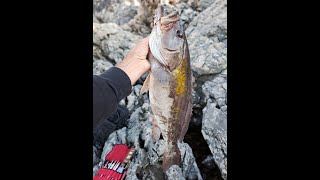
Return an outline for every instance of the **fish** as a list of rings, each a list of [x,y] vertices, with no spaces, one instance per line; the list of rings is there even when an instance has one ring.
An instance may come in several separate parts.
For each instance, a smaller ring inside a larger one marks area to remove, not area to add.
[[[149,46],[150,50],[148,54],[148,59],[151,65],[150,71],[141,89],[140,94],[149,93],[149,97],[152,114],[151,118],[152,124],[152,138],[153,142],[159,141],[161,134],[165,144],[164,153],[162,163],[162,169],[164,173],[173,165],[177,165],[181,167],[181,154],[178,146],[178,142],[182,142],[188,129],[192,113],[192,75],[190,63],[190,56],[187,41],[180,16],[182,12],[172,6],[164,4],[159,4],[155,12],[152,30],[149,39]]]

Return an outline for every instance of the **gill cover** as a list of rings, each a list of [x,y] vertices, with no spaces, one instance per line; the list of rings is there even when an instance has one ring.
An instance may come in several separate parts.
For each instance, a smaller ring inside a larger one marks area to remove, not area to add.
[[[179,16],[179,12],[172,7],[167,5],[159,5],[155,12],[154,22],[154,26],[149,39],[149,44],[151,52],[161,65],[166,69],[172,71],[180,64],[184,56],[184,52],[185,40],[183,27]]]

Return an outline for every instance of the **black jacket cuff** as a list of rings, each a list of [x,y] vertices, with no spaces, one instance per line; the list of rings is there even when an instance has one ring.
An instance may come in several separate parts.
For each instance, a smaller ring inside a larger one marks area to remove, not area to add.
[[[117,100],[120,101],[131,93],[132,90],[131,81],[127,74],[122,70],[120,68],[114,67],[112,67],[108,69],[108,70],[101,74],[99,76],[105,80],[106,80],[116,93]]]

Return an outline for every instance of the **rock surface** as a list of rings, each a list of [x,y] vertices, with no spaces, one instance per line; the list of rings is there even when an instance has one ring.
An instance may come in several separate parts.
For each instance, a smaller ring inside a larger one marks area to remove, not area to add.
[[[213,80],[207,82],[202,86],[204,94],[206,95],[207,100],[207,104],[203,111],[202,128],[201,132],[202,132],[204,138],[207,142],[214,159],[221,172],[223,178],[227,180],[227,106],[226,95],[227,91],[226,80],[227,82],[226,75],[226,70],[220,74],[216,76]]]
[[[93,26],[93,59],[96,60],[100,59],[105,60],[107,60],[113,64],[120,62],[125,56],[128,52],[142,37],[121,29],[117,24],[111,23],[106,23],[102,24],[94,23]]]
[[[219,73],[227,67],[227,20],[227,0],[216,0],[211,6],[207,8],[203,11],[196,17],[193,20],[189,25],[188,29],[186,30],[186,34],[188,38],[190,53],[191,62],[191,66],[195,76],[214,74]]]
[[[129,22],[137,13],[139,5],[140,7],[140,2],[137,0],[94,0],[93,3],[93,17],[100,23],[115,23],[119,25],[122,25]]]

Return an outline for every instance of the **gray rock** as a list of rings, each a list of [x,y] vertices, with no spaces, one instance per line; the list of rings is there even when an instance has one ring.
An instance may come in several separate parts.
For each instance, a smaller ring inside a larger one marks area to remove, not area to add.
[[[190,28],[187,33],[188,34],[191,32],[195,31],[200,32],[201,35],[209,37],[217,37],[220,42],[221,42],[221,38],[226,40],[227,36],[227,1],[225,0],[215,0],[214,3],[210,3],[210,6],[202,12],[195,18],[193,20],[190,24]],[[217,40],[211,39],[215,41]]]
[[[95,176],[98,171],[100,167],[101,166],[95,165],[93,168],[93,176]]]
[[[140,147],[148,147],[146,142],[148,142],[148,138],[152,137],[150,133],[151,127],[150,121],[148,121],[149,116],[148,118],[146,115],[146,109],[148,109],[148,105],[143,104],[142,107],[139,107],[132,113],[128,122],[128,127],[127,136],[128,144],[133,144],[136,148],[136,156],[133,157],[130,167],[127,172],[127,179],[138,179],[137,174],[136,176],[137,169],[143,167],[147,166],[148,163],[149,165],[148,153],[145,149]]]
[[[185,180],[185,178],[182,173],[182,171],[180,167],[176,165],[171,166],[166,172],[167,178],[169,180]]]
[[[145,180],[163,180],[165,179],[165,175],[162,171],[161,165],[157,164],[153,165],[148,165],[145,167],[141,167],[140,165],[137,169],[137,177],[140,179]]]
[[[202,177],[199,169],[196,162],[194,160],[193,165],[190,169],[190,171],[187,177],[187,180],[202,180]]]
[[[94,15],[93,13],[93,23],[99,23],[99,21]]]
[[[161,139],[155,143],[150,149],[152,149],[152,150],[148,152],[148,155],[150,162],[151,165],[157,165],[158,162],[163,160],[164,148],[164,141],[165,140]]]
[[[141,128],[141,124],[139,119],[142,118],[143,114],[143,111],[141,107],[139,107],[132,113],[128,122],[128,127],[127,138],[128,142],[132,143],[135,147],[140,147],[139,139],[140,135]]]
[[[127,97],[127,109],[128,107],[129,111],[131,111],[135,110],[137,107],[142,105],[144,100],[144,96],[146,98],[148,98],[148,94],[140,95],[140,91],[142,87],[142,85],[138,84],[134,86],[133,86],[131,94],[128,96]],[[148,102],[147,100],[146,102]]]
[[[130,32],[122,30],[119,26],[113,23],[108,23],[100,24],[94,23],[93,26],[93,41],[95,53],[94,51],[94,57],[99,58],[103,57],[104,58],[109,61],[113,62],[113,64],[122,61],[122,60],[128,52],[142,37],[136,35]]]
[[[138,0],[94,0],[93,3],[94,7],[93,12],[94,17],[100,22],[103,23],[115,23],[119,25],[121,25],[127,23],[137,14],[137,10],[140,4]]]
[[[143,167],[146,167],[148,163],[148,158],[146,150],[139,147],[138,146],[136,150],[137,152],[135,156],[134,156],[130,165],[127,171],[127,175],[126,179],[138,179],[136,172],[140,170],[139,169]]]
[[[105,60],[107,59],[103,56],[103,52],[99,46],[95,45],[93,45],[93,62],[99,60]]]
[[[208,7],[213,3],[216,1],[214,0],[184,0],[182,1],[187,2],[188,6],[189,5],[194,9],[198,11],[202,11],[206,9]]]
[[[198,105],[202,102],[200,102],[201,98],[198,91],[197,93],[193,88],[192,95],[192,100],[193,106],[197,106],[195,107],[200,106]]]
[[[215,161],[221,172],[223,178],[227,180],[227,115],[219,109],[216,108],[216,102],[212,102],[212,100],[208,99],[207,105],[203,110],[203,114],[202,127],[201,131],[203,136],[207,143]]]
[[[214,160],[214,158],[212,154],[208,155],[202,162],[202,163],[206,168],[210,169],[214,169],[215,165]]]
[[[111,67],[113,67],[113,63],[112,65],[109,61],[103,60],[97,60],[93,62],[93,73],[94,75],[98,75],[104,72],[110,68]]]
[[[192,178],[193,177],[197,177],[198,180],[202,180],[201,174],[195,161],[195,157],[193,156],[193,152],[190,146],[186,143],[178,143],[178,146],[180,150],[182,162],[182,171],[183,177],[188,177]]]
[[[160,0],[140,0],[141,3],[138,9],[137,15],[126,24],[122,26],[125,29],[130,29],[130,31],[140,35],[145,36],[149,35],[151,32],[153,22],[154,12],[157,7]]]
[[[185,2],[181,2],[175,5],[175,7],[177,7],[181,12],[181,16],[180,18],[182,21],[183,26],[186,31],[187,27],[188,29],[189,23],[200,13],[196,11],[190,6],[186,3]]]
[[[193,162],[195,162],[195,159],[193,155],[192,150],[188,144],[184,143],[178,143],[178,146],[180,150],[182,162],[183,162],[182,167],[182,172],[184,177],[186,177],[188,173],[189,175],[190,170],[193,165]]]
[[[202,11],[209,7],[211,4],[215,3],[215,0],[199,0],[199,5],[197,9],[197,10]]]
[[[97,165],[99,162],[99,158],[97,154],[98,154],[97,150],[95,146],[93,146],[93,166]]]
[[[219,109],[223,112],[227,114],[227,99],[226,101],[227,95],[227,70],[224,70],[223,72],[218,75],[212,80],[205,82],[202,86],[202,90],[205,96],[205,98],[206,100],[211,99],[215,102],[217,103]]]
[[[220,73],[222,70],[227,68],[227,47],[224,42],[227,38],[227,0],[216,0],[211,6],[206,9],[193,19],[186,31],[187,38],[189,43],[190,56],[191,60],[191,66],[195,76],[197,77],[202,75],[206,75]]]

